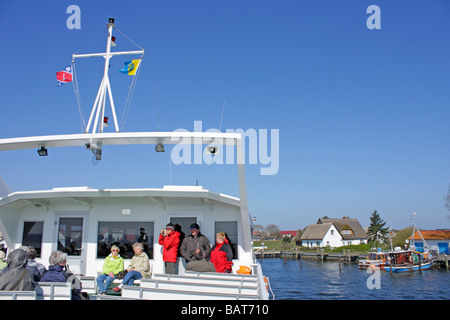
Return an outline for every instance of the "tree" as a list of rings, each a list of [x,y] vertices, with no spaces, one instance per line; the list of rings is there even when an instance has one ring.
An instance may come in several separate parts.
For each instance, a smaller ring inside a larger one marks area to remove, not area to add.
[[[281,232],[278,226],[274,225],[275,224],[271,224],[266,227],[266,231],[268,235],[269,236],[277,239],[281,238]]]
[[[445,199],[445,206],[450,212],[450,187],[449,185],[449,190]],[[447,216],[450,220],[450,215],[448,215]]]
[[[371,223],[368,229],[367,235],[369,241],[376,241],[380,239],[384,239],[386,235],[388,232],[388,228],[384,228],[386,222],[383,221],[377,211],[375,209],[370,218]]]
[[[392,238],[393,243],[393,247],[399,247],[404,248],[402,247],[406,244],[405,240],[412,235],[413,227],[408,227],[401,230],[396,231],[396,233],[393,239]]]
[[[261,240],[265,239],[267,234],[266,233],[265,228],[261,225],[256,224],[254,225],[253,226],[253,237],[256,239],[261,239]]]

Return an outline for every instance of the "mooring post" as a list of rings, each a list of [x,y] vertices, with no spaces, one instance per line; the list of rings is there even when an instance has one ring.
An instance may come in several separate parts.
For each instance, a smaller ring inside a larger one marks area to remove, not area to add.
[[[419,272],[421,272],[421,268],[422,260],[420,252],[418,255],[419,259]]]
[[[302,270],[302,253],[300,253],[300,267]]]
[[[393,270],[393,262],[392,264],[393,260],[394,259],[389,259],[390,274],[392,276],[393,272],[392,268]]]

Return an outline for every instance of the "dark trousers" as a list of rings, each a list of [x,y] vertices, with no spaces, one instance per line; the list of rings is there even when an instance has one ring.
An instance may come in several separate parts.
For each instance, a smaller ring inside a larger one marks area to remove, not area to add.
[[[174,262],[165,262],[165,273],[168,274],[175,274],[175,267],[176,263]]]

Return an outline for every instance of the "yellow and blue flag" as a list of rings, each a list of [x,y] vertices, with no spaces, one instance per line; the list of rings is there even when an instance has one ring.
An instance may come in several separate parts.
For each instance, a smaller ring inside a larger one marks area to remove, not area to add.
[[[125,67],[123,69],[119,70],[121,72],[128,75],[135,75],[136,72],[140,64],[141,60],[142,59],[137,59],[135,60],[124,62]]]

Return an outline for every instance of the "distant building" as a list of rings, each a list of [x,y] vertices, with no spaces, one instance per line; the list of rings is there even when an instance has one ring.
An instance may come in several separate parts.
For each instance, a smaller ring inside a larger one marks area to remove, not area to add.
[[[294,239],[296,237],[297,233],[297,231],[281,231],[280,233],[282,238],[286,237],[287,236],[291,238],[292,239]]]
[[[317,224],[312,224],[307,227],[300,239],[302,246],[311,247],[339,247],[349,245],[358,245],[367,243],[367,235],[357,219],[350,219],[347,217],[340,219],[319,219]]]
[[[442,254],[449,254],[450,252],[449,248],[450,244],[450,230],[421,230],[420,232],[427,244],[430,250],[435,250]],[[415,246],[417,251],[423,252],[424,244],[422,239],[417,231],[416,231],[414,235]],[[411,240],[412,236],[407,239]]]

